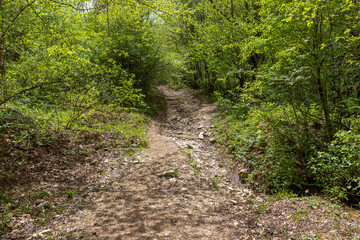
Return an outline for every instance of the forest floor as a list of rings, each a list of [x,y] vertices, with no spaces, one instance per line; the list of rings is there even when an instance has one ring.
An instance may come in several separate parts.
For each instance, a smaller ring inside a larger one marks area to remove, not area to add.
[[[214,131],[211,122],[217,106],[188,89],[174,89],[164,86],[159,86],[157,91],[164,96],[168,108],[150,122],[148,134],[149,148],[130,157],[119,157],[119,153],[114,151],[95,156],[104,163],[95,167],[104,168],[94,172],[105,172],[101,178],[93,178],[100,183],[99,191],[89,191],[80,198],[74,208],[57,215],[41,225],[30,225],[25,220],[10,232],[0,237],[4,239],[360,239],[360,211],[343,205],[334,203],[320,196],[298,197],[287,192],[272,196],[256,192],[247,184],[241,181],[239,174],[245,174],[240,164],[233,164],[218,147],[213,138]],[[21,229],[27,229],[24,234]]]

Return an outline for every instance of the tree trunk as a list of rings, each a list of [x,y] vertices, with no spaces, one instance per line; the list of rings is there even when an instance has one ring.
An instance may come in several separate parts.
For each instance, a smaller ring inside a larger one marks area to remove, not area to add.
[[[323,62],[321,59],[320,51],[323,39],[323,17],[322,13],[318,10],[315,17],[313,22],[314,24],[314,36],[313,45],[314,67],[315,65],[314,71],[315,81],[317,86],[323,112],[325,120],[325,141],[331,141],[333,133],[333,125],[332,125],[330,109],[328,101],[328,88],[327,84],[326,79],[323,78]]]
[[[106,8],[107,18],[107,28],[108,36],[110,36],[110,27],[109,12],[109,0],[107,0],[106,2],[106,6],[107,10]]]
[[[5,85],[3,81],[5,81],[5,72],[6,74],[5,67],[4,50],[5,46],[4,43],[5,43],[3,34],[4,30],[4,21],[5,20],[1,19],[0,26],[0,101],[3,101],[5,98],[6,94]],[[4,15],[3,14],[3,0],[0,0],[0,16]]]
[[[4,53],[5,48],[3,39],[0,39],[0,73],[1,77],[4,77],[6,72],[5,64]]]
[[[327,85],[325,81],[322,81],[321,76],[322,75],[321,64],[316,70],[316,82],[318,86],[318,92],[320,97],[321,103],[322,106],[325,119],[326,140],[329,141],[331,140],[333,132],[333,128],[330,115],[330,110],[328,102],[328,100]]]
[[[0,37],[0,73],[1,77],[4,77],[5,73],[5,69],[4,52],[4,42],[3,37],[4,36]],[[0,0],[0,12],[2,16],[3,8],[3,0]],[[2,36],[2,34],[4,30],[3,25],[3,20],[1,20],[1,24],[0,28],[1,28],[0,32]]]

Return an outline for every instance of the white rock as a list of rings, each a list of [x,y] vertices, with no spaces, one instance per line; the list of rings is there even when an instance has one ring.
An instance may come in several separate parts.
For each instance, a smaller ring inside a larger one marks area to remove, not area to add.
[[[49,232],[51,232],[51,230],[49,229],[47,229],[42,231],[38,234],[45,234]]]
[[[200,132],[198,136],[199,139],[204,139],[204,132]]]
[[[252,191],[248,189],[242,189],[242,195],[245,196],[251,196],[252,195]]]
[[[46,203],[47,202],[43,202],[39,204],[35,207],[38,208],[45,207]]]

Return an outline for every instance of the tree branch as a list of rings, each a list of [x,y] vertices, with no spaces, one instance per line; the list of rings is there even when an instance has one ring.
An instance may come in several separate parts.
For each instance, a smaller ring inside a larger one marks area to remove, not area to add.
[[[19,95],[23,94],[27,92],[35,89],[45,85],[49,85],[54,83],[57,81],[53,81],[49,82],[41,82],[27,88],[21,90],[21,91],[14,93],[14,94],[7,97],[0,102],[0,106],[1,106],[12,99]],[[65,71],[58,79],[64,78],[62,77],[66,74],[67,74],[68,71]]]
[[[33,1],[29,3],[21,9],[20,10],[15,16],[12,20],[10,24],[2,33],[0,37],[0,40],[2,40],[7,32],[12,26],[17,19],[21,14],[24,11],[34,3],[37,1],[35,0],[33,0]]]
[[[0,106],[4,104],[10,100],[17,96],[25,93],[32,90],[37,88],[43,85],[45,83],[41,82],[43,83],[36,84],[28,88],[26,88],[4,99],[0,102]]]

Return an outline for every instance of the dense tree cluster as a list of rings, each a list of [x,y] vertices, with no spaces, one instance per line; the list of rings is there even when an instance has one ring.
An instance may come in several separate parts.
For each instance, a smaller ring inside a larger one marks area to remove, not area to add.
[[[4,105],[15,99],[32,103],[43,100],[47,102],[66,102],[72,105],[102,103],[112,102],[127,107],[138,107],[143,94],[147,94],[163,63],[161,57],[160,44],[155,41],[154,20],[151,16],[152,12],[135,1],[81,1],[77,0],[65,1],[56,1],[42,0],[32,1],[22,0],[18,1],[0,0],[0,64],[1,68],[0,91],[0,105]]]

